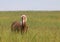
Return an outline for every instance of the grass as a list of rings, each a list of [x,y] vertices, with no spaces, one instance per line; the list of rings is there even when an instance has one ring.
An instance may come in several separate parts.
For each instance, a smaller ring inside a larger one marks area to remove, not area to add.
[[[0,12],[0,42],[60,42],[60,12],[58,11],[56,11],[54,12],[55,11],[51,12],[52,11],[48,12],[49,11],[46,12],[42,11],[44,12],[40,11],[20,11],[12,12],[8,11],[10,12]],[[20,16],[23,14],[26,14],[28,18],[27,25],[28,23],[29,28],[28,32],[23,35],[22,35],[19,33],[11,32],[11,26],[12,22],[18,20],[16,21],[20,21],[21,20]]]

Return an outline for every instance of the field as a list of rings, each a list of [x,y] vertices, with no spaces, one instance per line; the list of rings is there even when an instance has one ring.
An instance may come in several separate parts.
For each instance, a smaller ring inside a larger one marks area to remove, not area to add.
[[[0,42],[60,42],[60,12],[58,11],[53,12],[55,11],[52,12],[51,10],[50,12],[48,11],[44,12],[46,11],[14,11],[16,12],[12,11],[14,12],[8,11],[10,12],[0,12]],[[21,33],[11,32],[11,25],[13,21],[19,21],[22,19],[20,17],[22,14],[26,14],[28,18],[27,25],[28,23],[29,28],[27,33],[24,33],[24,35],[19,34]]]

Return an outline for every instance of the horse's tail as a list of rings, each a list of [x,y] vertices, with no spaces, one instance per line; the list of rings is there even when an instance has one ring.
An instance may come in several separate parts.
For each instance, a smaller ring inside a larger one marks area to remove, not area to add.
[[[14,31],[14,25],[16,22],[16,21],[12,23],[11,27],[11,31]]]

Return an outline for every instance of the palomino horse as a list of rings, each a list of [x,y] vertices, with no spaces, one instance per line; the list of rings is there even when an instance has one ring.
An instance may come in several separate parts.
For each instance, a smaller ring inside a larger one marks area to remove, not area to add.
[[[26,21],[27,23],[27,19],[26,15],[23,15],[21,16],[22,20],[21,22],[16,21],[12,23],[11,27],[11,31],[17,31],[17,32],[21,31],[21,33],[27,32],[28,27]]]

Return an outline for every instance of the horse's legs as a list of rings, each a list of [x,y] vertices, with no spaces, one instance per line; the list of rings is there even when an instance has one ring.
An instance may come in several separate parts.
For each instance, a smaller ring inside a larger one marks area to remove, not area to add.
[[[25,28],[21,28],[21,34],[25,34],[23,33],[27,32],[28,27],[23,27]]]

